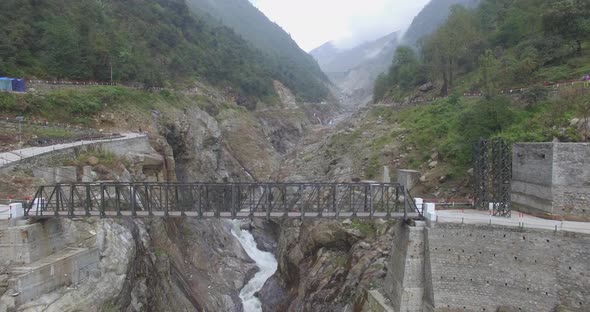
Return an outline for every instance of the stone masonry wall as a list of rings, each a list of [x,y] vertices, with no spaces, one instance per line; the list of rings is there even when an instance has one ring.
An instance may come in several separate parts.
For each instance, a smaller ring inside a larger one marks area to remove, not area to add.
[[[590,144],[576,143],[574,144],[568,143],[555,144],[553,166],[553,213],[559,215],[565,215],[575,217],[590,218]]]
[[[498,227],[483,225],[439,224],[427,230],[428,241],[426,255],[431,267],[431,277],[435,311],[497,311],[500,307],[511,311],[587,311],[590,306],[590,235],[574,233]]]

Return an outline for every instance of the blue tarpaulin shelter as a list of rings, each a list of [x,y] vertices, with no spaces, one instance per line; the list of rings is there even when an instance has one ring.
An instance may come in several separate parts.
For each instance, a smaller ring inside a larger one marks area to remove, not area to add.
[[[19,92],[26,92],[26,83],[24,79],[15,79],[13,80],[12,81],[12,91]]]
[[[12,91],[12,82],[9,78],[5,77],[0,77],[0,91]]]

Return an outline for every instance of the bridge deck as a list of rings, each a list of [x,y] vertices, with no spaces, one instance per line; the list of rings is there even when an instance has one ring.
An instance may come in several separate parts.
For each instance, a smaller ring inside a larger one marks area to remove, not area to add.
[[[118,213],[115,211],[105,211],[102,217],[135,217],[141,218],[158,217],[183,217],[206,218],[221,218],[232,219],[255,218],[306,218],[346,219],[350,218],[363,219],[379,218],[386,219],[404,219],[404,213],[393,213],[389,214],[382,212],[376,212],[372,214],[367,212],[359,212],[355,214],[351,213],[340,213],[337,217],[336,213],[327,213],[307,212],[303,214],[299,212],[288,212],[290,213],[274,212],[269,213],[263,212],[238,212],[234,214],[230,212],[221,212],[217,214],[214,212],[205,212],[201,214],[197,212],[191,211],[182,213],[180,212],[171,212],[155,211],[151,212],[143,211],[138,211],[134,213],[130,211],[122,211]],[[54,212],[47,212],[42,215],[32,215],[31,218],[44,219],[58,217],[101,217],[101,213],[98,211],[89,211],[88,213],[84,210],[74,210],[70,215],[67,211],[58,212],[57,216]],[[405,218],[416,219],[420,218],[419,213],[408,213]]]

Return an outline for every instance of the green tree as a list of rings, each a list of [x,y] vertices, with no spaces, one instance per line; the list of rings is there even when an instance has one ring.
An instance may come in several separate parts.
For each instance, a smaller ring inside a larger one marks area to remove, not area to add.
[[[389,77],[392,83],[398,86],[404,90],[408,90],[416,86],[425,82],[426,78],[425,70],[423,65],[412,48],[407,46],[401,46],[397,48],[393,62],[389,70]]]
[[[582,54],[582,40],[590,36],[590,2],[586,0],[560,0],[551,2],[548,12],[543,15],[543,26],[546,33],[558,35],[573,42],[574,49],[577,54]]]
[[[442,94],[447,96],[454,85],[454,81],[456,77],[458,65],[458,61],[463,58],[473,57],[476,52],[472,48],[478,44],[480,39],[479,36],[478,25],[475,13],[459,5],[455,5],[451,10],[452,12],[446,24],[441,27],[435,34],[425,40],[423,51],[426,62],[429,64],[434,74],[440,75],[443,80]]]
[[[373,102],[376,103],[380,100],[382,100],[386,95],[390,87],[390,84],[388,75],[384,73],[381,73],[377,78],[375,82],[373,93]]]
[[[500,133],[513,123],[516,117],[511,107],[511,100],[507,97],[492,97],[494,98],[484,99],[472,106],[461,115],[458,125],[458,129],[463,141],[468,143],[475,142],[479,137],[488,138]]]
[[[495,56],[492,51],[488,49],[480,58],[479,61],[480,66],[479,73],[479,77],[480,83],[483,89],[485,96],[489,99],[495,95],[497,91],[498,82],[500,69],[500,63]]]

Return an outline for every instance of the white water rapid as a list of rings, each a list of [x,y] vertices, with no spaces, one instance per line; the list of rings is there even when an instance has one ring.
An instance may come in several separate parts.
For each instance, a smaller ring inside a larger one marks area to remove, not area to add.
[[[246,312],[261,312],[262,310],[261,301],[254,294],[261,289],[268,278],[269,278],[277,271],[277,262],[273,254],[259,250],[255,240],[251,233],[245,230],[241,230],[240,221],[234,219],[233,224],[232,233],[238,240],[250,258],[255,261],[260,270],[255,275],[241,290],[239,295],[242,301],[244,310]]]

